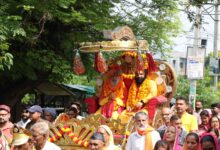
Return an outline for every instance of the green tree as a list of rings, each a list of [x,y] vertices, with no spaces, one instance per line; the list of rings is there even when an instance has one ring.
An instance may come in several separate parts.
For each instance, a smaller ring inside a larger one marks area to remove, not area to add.
[[[197,80],[196,95],[196,99],[202,99],[204,102],[205,107],[210,108],[210,104],[216,102],[220,102],[219,100],[220,92],[218,90],[214,90],[212,84],[212,79],[208,74],[208,69],[206,69],[204,79],[201,80]],[[189,96],[190,87],[190,83],[189,80],[182,76],[179,76],[178,79],[177,89],[176,96]]]
[[[155,53],[159,52],[164,55],[161,56],[167,56],[172,49],[173,41],[172,43],[172,38],[175,37],[181,32],[180,27],[181,25],[178,14],[179,10],[177,9],[178,7],[178,3],[177,1],[169,0],[157,0],[147,1],[139,0],[131,2],[132,1],[126,0],[122,0],[121,3],[119,10],[122,14],[124,17],[125,15],[124,20],[128,20],[127,24],[133,28],[136,34],[139,39],[147,39],[149,43],[150,51]]]
[[[170,0],[162,3],[157,0],[152,0],[153,7],[148,6],[148,11],[139,11],[137,15],[130,16],[131,12],[128,12],[123,5],[125,1],[113,0],[89,0],[89,4],[87,0],[39,0],[41,1],[25,0],[16,1],[10,0],[5,0],[0,2],[0,52],[0,97],[1,101],[13,105],[19,100],[28,92],[41,83],[45,81],[49,81],[57,83],[94,84],[87,81],[93,79],[95,74],[93,68],[94,54],[82,54],[82,58],[87,70],[86,75],[80,77],[73,74],[71,70],[72,59],[74,54],[73,50],[78,48],[80,42],[89,41],[97,41],[102,40],[102,29],[113,29],[118,26],[125,25],[131,26],[139,37],[149,40],[150,46],[154,51],[166,49],[170,43],[170,37],[175,36],[179,29],[177,15],[175,7],[176,3]],[[138,3],[142,7],[146,7],[144,3]],[[126,0],[127,10],[129,6],[129,1]],[[113,56],[113,54],[104,54],[108,57]],[[165,3],[171,7],[162,7]],[[135,6],[135,10],[139,10],[139,6]],[[119,12],[116,8],[120,8]]]
[[[99,1],[91,0],[89,5],[87,0],[56,0],[38,1],[26,0],[16,1],[6,0],[0,2],[0,20],[1,18],[0,27],[0,47],[1,51],[0,56],[0,82],[1,102],[5,102],[13,105],[18,100],[22,98],[24,94],[31,90],[39,84],[45,81],[57,82],[58,83],[65,82],[86,83],[87,80],[84,76],[80,77],[73,75],[71,67],[73,54],[73,50],[78,47],[78,43],[84,41],[95,41],[101,39],[101,31],[109,26],[111,27],[113,20],[117,20],[117,15],[111,15],[112,9],[118,1],[114,0],[107,1],[103,0]],[[87,64],[90,64],[91,59],[84,57]],[[116,21],[113,26],[118,26],[121,21]]]

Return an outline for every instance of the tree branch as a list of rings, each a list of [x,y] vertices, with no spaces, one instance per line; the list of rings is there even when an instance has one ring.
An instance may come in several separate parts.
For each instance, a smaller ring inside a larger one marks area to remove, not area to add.
[[[47,15],[48,17],[47,13],[44,13],[42,17],[39,21],[40,31],[38,34],[33,37],[33,40],[37,40],[41,35],[44,31],[45,24],[47,19]]]

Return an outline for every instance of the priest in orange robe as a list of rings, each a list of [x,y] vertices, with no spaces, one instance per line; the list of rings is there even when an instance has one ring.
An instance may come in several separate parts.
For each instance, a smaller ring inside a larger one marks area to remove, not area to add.
[[[144,108],[145,104],[149,102],[150,99],[157,96],[157,86],[155,82],[146,76],[146,74],[144,70],[138,70],[137,72],[136,70],[135,78],[133,82],[130,87],[128,94],[128,98],[126,104],[126,110],[121,114],[119,118],[123,121],[121,122],[127,123],[132,116],[138,111],[139,111]]]
[[[105,82],[103,86],[101,94],[99,98],[99,105],[101,106],[99,110],[95,113],[97,114],[101,113],[103,115],[108,118],[110,118],[117,119],[119,114],[125,109],[127,97],[127,89],[123,81],[123,78],[121,74],[121,70],[119,65],[115,64],[114,64],[109,68],[111,69],[108,74],[108,77]]]

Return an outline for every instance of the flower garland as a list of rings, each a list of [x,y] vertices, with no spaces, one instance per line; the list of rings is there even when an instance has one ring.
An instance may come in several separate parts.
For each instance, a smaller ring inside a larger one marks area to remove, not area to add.
[[[67,134],[72,140],[74,142],[80,146],[88,147],[88,143],[89,144],[87,141],[83,141],[79,139],[80,138],[76,136],[69,127],[63,127],[57,131],[60,131],[54,136],[48,139],[48,141],[53,142],[55,142],[61,138],[63,134],[67,133]]]
[[[135,58],[137,55],[137,53],[135,52],[125,52],[121,55],[124,56],[128,55]],[[146,54],[143,54],[141,55],[144,60],[146,58]]]
[[[135,75],[134,73],[130,74],[128,74],[122,73],[122,77],[126,79],[132,79],[136,76]]]
[[[126,107],[129,108],[133,109],[137,103],[138,102],[142,100],[145,100],[148,96],[150,94],[151,88],[150,81],[149,79],[145,79],[143,83],[141,84],[139,88],[137,87],[135,79],[133,82],[129,90],[127,103]]]
[[[102,93],[100,97],[104,98],[108,97],[112,94],[114,94],[115,97],[117,98],[117,97],[121,99],[122,99],[124,95],[123,94],[125,86],[124,86],[123,82],[122,77],[120,77],[119,82],[113,87],[111,83],[111,79],[107,79],[106,82],[103,87],[103,96]]]

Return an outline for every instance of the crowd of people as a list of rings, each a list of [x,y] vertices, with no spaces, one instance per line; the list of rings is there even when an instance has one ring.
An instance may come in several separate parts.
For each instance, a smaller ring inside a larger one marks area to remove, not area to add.
[[[176,103],[173,108],[167,107],[162,107],[161,113],[163,120],[163,125],[156,129],[151,128],[147,122],[148,118],[147,114],[143,112],[137,112],[134,118],[135,122],[136,132],[133,132],[129,137],[126,146],[126,150],[142,150],[146,149],[163,150],[219,150],[220,142],[219,132],[220,130],[220,104],[216,103],[211,105],[211,109],[203,109],[202,101],[196,101],[196,110],[191,112],[188,108],[189,108],[188,100],[183,97],[176,97]]]
[[[23,110],[20,121],[16,123],[12,123],[10,120],[11,114],[10,115],[11,110],[9,106],[5,105],[0,105],[0,126],[1,132],[0,145],[0,149],[3,150],[47,150],[51,149],[56,150],[61,150],[61,148],[53,143],[52,143],[48,141],[50,129],[50,125],[54,123],[53,122],[56,117],[56,110],[53,108],[47,108],[43,109],[39,106],[38,105],[34,105],[29,108]]]
[[[134,115],[135,124],[134,125],[134,131],[128,137],[126,145],[124,149],[129,150],[220,150],[220,138],[219,134],[220,130],[220,103],[215,103],[211,105],[211,109],[203,109],[203,103],[200,99],[196,102],[195,111],[190,111],[188,101],[185,97],[176,97],[176,104],[172,107],[163,107],[161,111],[161,116],[163,120],[163,124],[159,127],[157,129],[150,126],[148,122],[149,118],[147,113],[143,110],[138,112]],[[106,141],[104,132],[102,130],[98,129],[91,138],[90,145],[90,150],[103,150],[110,149],[114,150],[118,146],[107,148],[105,143]]]
[[[177,97],[175,105],[172,107],[163,107],[161,111],[161,116],[163,120],[163,124],[157,128],[152,128],[148,122],[149,117],[146,111],[138,111],[134,116],[135,123],[133,132],[129,135],[124,149],[129,150],[219,150],[220,146],[220,138],[219,134],[220,130],[220,103],[215,103],[211,105],[211,109],[204,109],[202,101],[196,101],[195,111],[190,111],[188,101],[185,97]],[[20,121],[16,123],[12,123],[10,120],[11,114],[10,115],[11,110],[9,106],[5,105],[0,105],[0,126],[1,132],[0,145],[0,149],[5,150],[34,150],[32,149],[41,150],[58,150],[62,148],[48,141],[49,133],[49,127],[54,125],[57,113],[55,108],[46,108],[42,109],[39,105],[35,105],[23,110]],[[109,127],[105,125],[100,125],[90,139],[89,144],[89,149],[94,150],[115,150],[122,149],[121,147],[114,144],[114,137],[113,133]],[[70,118],[83,119],[81,115],[81,106],[77,103],[72,103],[66,113]]]
[[[41,150],[60,150],[61,148],[53,143],[52,143],[48,141],[50,129],[50,127],[55,125],[55,120],[57,117],[57,113],[55,108],[48,107],[46,108],[42,108],[42,107],[38,105],[34,105],[23,109],[21,115],[21,120],[17,122],[12,123],[10,119],[11,117],[11,108],[8,106],[3,104],[1,105],[0,106],[0,150]],[[75,118],[80,120],[84,118],[80,115],[81,113],[81,105],[77,102],[73,102],[70,106],[65,113],[69,118],[69,119],[74,118]]]
[[[134,131],[128,137],[126,145],[124,149],[129,150],[219,150],[220,142],[220,138],[219,134],[220,130],[220,104],[216,103],[211,105],[211,109],[203,109],[202,101],[196,101],[196,111],[189,111],[189,107],[187,99],[183,97],[176,97],[176,104],[172,107],[163,107],[161,111],[161,116],[163,120],[163,125],[162,125],[156,129],[150,126],[148,122],[148,114],[144,111],[140,111],[135,114],[134,118],[135,122],[134,127]],[[105,143],[104,134],[99,130],[96,131],[91,138],[90,145],[90,150],[106,150]],[[111,148],[113,150],[117,148]]]

